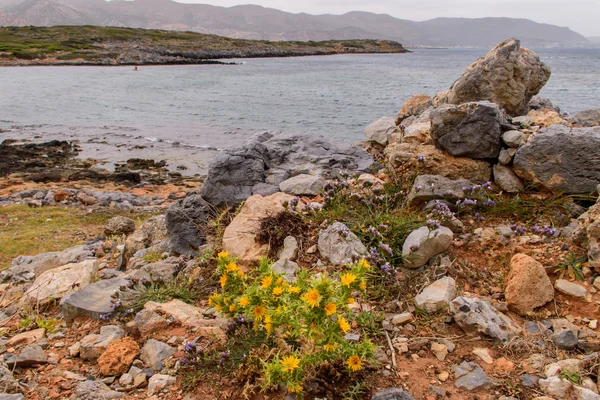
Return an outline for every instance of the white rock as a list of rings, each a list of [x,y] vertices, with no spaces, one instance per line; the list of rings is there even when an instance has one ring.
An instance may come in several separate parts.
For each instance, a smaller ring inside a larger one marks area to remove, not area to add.
[[[424,265],[433,257],[447,250],[452,243],[454,235],[452,231],[448,228],[443,226],[431,232],[428,227],[424,226],[414,231],[408,236],[403,245],[402,252],[405,259],[404,265],[408,268],[418,268]]]
[[[284,193],[298,196],[307,195],[314,196],[312,195],[317,195],[322,191],[324,183],[324,179],[320,176],[301,174],[286,180],[279,185],[280,190]]]
[[[148,388],[147,390],[149,394],[154,394],[159,392],[166,388],[175,384],[176,380],[174,377],[167,375],[160,374],[156,374],[149,378]]]
[[[554,376],[547,379],[543,379],[539,380],[539,385],[543,393],[558,399],[563,399],[567,398],[569,392],[573,386],[570,381]]]
[[[391,321],[393,325],[402,325],[412,321],[412,317],[413,318],[411,313],[402,313],[394,316]]]
[[[481,360],[487,364],[493,364],[493,359],[490,355],[487,349],[480,348],[476,348],[471,352],[480,358]]]
[[[429,313],[433,313],[443,309],[449,305],[456,295],[456,283],[454,279],[450,277],[444,277],[427,286],[424,290],[415,297],[415,305],[419,308],[426,310]]]
[[[388,144],[389,136],[396,130],[395,119],[396,118],[385,116],[367,126],[364,131],[364,135],[369,139],[378,143],[384,146]]]
[[[434,353],[434,354],[438,360],[443,361],[444,361],[449,351],[448,352],[448,348],[445,344],[439,343],[432,343],[431,348],[432,353]]]
[[[572,282],[562,279],[560,279],[555,282],[555,287],[558,292],[574,297],[586,299],[588,296],[588,292],[586,288],[582,286]]]

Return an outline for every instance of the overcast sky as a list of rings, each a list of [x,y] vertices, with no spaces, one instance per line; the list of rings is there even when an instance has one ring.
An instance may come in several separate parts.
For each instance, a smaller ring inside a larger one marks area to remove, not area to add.
[[[225,0],[175,0],[184,3],[196,3],[211,4],[221,6],[232,6],[242,4],[255,4],[296,13],[304,12],[312,14],[321,14],[325,13],[340,14],[355,10],[379,13],[386,13],[399,18],[420,21],[440,17],[502,17],[527,18],[535,21],[563,26],[567,26],[573,30],[587,36],[600,36],[600,0],[442,0],[289,0],[255,0],[247,1]]]

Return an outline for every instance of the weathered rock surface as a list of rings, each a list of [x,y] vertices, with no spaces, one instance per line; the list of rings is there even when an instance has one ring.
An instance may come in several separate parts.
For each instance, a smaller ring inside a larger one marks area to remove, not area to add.
[[[537,96],[533,96],[529,102],[527,108],[527,112],[534,110],[540,110],[545,109],[553,111],[560,112],[560,107],[554,105],[550,99]]]
[[[419,115],[432,106],[432,100],[430,96],[423,94],[418,94],[410,97],[402,106],[396,118],[395,124],[398,125],[405,119],[410,117]]]
[[[424,265],[433,257],[447,250],[452,243],[454,236],[453,232],[448,228],[443,226],[437,229],[430,231],[428,227],[424,226],[410,233],[403,245],[402,252],[404,260],[404,266],[408,268],[418,268]]]
[[[371,400],[414,400],[410,393],[398,388],[388,388],[374,394]]]
[[[176,380],[174,377],[167,375],[160,374],[156,374],[149,378],[148,387],[148,393],[152,394],[161,392],[164,389],[175,384]]]
[[[261,220],[268,216],[276,214],[284,210],[284,203],[289,203],[296,197],[282,193],[277,193],[267,197],[255,195],[247,199],[244,205],[238,214],[225,230],[223,237],[223,247],[232,257],[236,257],[245,260],[255,260],[267,255],[268,249],[267,245],[260,245],[255,241],[260,228]]]
[[[552,339],[557,348],[564,350],[574,350],[578,344],[578,340],[577,336],[573,331],[569,330],[563,330],[552,335]]]
[[[136,270],[131,271],[127,274],[127,278],[140,280],[144,279],[150,281],[169,281],[173,279],[179,268],[177,260],[172,259],[168,259],[163,261],[147,264]]]
[[[9,394],[16,393],[20,392],[21,390],[19,383],[15,378],[12,371],[6,364],[4,360],[0,360],[0,390],[5,393]]]
[[[130,280],[116,277],[111,279],[98,281],[89,285],[77,292],[70,293],[64,296],[60,303],[59,309],[67,322],[71,322],[76,317],[80,315],[87,315],[96,319],[99,319],[101,315],[109,314],[113,312],[112,303],[112,294],[118,291],[120,287],[130,285]]]
[[[34,365],[43,364],[47,363],[48,359],[42,347],[36,344],[31,345],[26,347],[17,355],[10,355],[6,357],[4,361],[9,368],[13,369],[17,367],[29,367]]]
[[[512,148],[517,148],[524,144],[526,136],[525,134],[517,130],[512,130],[503,133],[502,138],[506,145]],[[515,120],[513,118],[513,123]]]
[[[456,283],[454,279],[450,277],[444,277],[427,286],[424,290],[415,297],[415,305],[420,308],[425,310],[430,313],[433,313],[441,310],[445,307],[449,306],[450,302],[456,297]]]
[[[142,337],[147,337],[153,333],[163,329],[167,327],[167,320],[154,311],[148,309],[144,309],[137,313],[133,321],[133,325],[138,331]]]
[[[524,185],[520,178],[514,173],[512,169],[504,165],[496,164],[493,168],[494,180],[497,185],[504,191],[508,193],[521,193],[524,189]]]
[[[360,240],[355,234],[351,232],[347,226],[339,222],[335,222],[326,229],[320,232],[318,240],[318,248],[321,255],[327,259],[334,265],[350,264],[357,259],[366,254],[367,250]]]
[[[135,221],[129,218],[122,216],[116,216],[108,220],[104,228],[104,232],[106,236],[117,235],[129,235],[135,231]]]
[[[215,157],[210,166],[207,178],[202,187],[202,197],[212,204],[217,206],[238,204],[252,196],[254,185],[266,182],[271,170],[277,171],[278,176],[282,171],[294,175],[303,174],[318,175],[328,178],[335,176],[340,170],[364,171],[373,163],[372,158],[364,149],[356,147],[342,148],[334,145],[321,137],[308,135],[290,135],[266,133],[255,136],[241,147],[226,150]]]
[[[455,157],[442,150],[438,149],[433,145],[422,145],[411,143],[393,143],[386,147],[384,152],[391,166],[397,174],[407,176],[413,173],[415,169],[419,169],[420,174],[441,176],[450,179],[466,179],[474,183],[483,183],[489,181],[491,177],[491,167],[488,162],[480,160],[476,160],[466,157]],[[423,162],[419,161],[419,156],[423,157]]]
[[[166,227],[170,238],[171,249],[176,253],[188,255],[196,254],[199,247],[206,243],[206,230],[208,226],[208,221],[213,213],[210,204],[203,199],[199,194],[191,193],[184,198],[170,206],[166,213],[165,218]]]
[[[378,120],[372,123],[365,128],[364,133],[365,137],[382,145],[387,146],[389,138],[393,132],[397,129],[394,117],[383,117]]]
[[[98,260],[87,260],[80,263],[74,264],[69,264],[45,272],[41,274],[23,296],[21,300],[24,303],[31,302],[43,304],[52,299],[60,299],[69,292],[80,290],[90,284],[94,275],[98,272]]]
[[[195,329],[202,327],[227,327],[227,320],[218,318],[216,319],[205,319],[203,316],[203,310],[200,309],[177,299],[174,299],[166,303],[158,303],[150,301],[143,305],[145,309],[164,315],[169,318],[188,328]]]
[[[300,174],[284,181],[278,186],[281,192],[292,195],[301,196],[313,196],[318,195],[321,191],[325,182],[323,177],[305,174]]]
[[[465,179],[452,180],[441,176],[431,175],[419,175],[415,180],[412,188],[407,197],[408,202],[414,205],[419,205],[437,199],[445,199],[451,201],[455,201],[467,197],[463,188],[473,186],[471,182]]]
[[[570,128],[560,125],[553,125],[547,128],[543,129],[518,150],[514,159],[514,169],[517,175],[526,180],[540,183],[549,190],[573,194],[592,193],[600,181],[600,152],[591,150],[600,149],[600,127],[588,128]]]
[[[563,294],[583,299],[586,299],[588,295],[588,291],[585,287],[575,283],[569,281],[564,279],[558,279],[555,283],[555,287],[557,291]]]
[[[588,260],[590,267],[595,269],[596,271],[600,271],[600,201],[594,205],[585,213],[580,216],[577,221],[578,225],[573,235],[576,241],[587,249]]]
[[[464,361],[459,365],[454,365],[452,369],[456,378],[455,385],[458,388],[463,388],[470,391],[486,388],[493,385],[493,380],[487,376],[481,367],[475,363]]]
[[[538,56],[533,52],[520,46],[520,40],[512,38],[499,44],[484,57],[472,64],[465,72],[452,86],[448,92],[438,94],[434,100],[440,103],[460,104],[473,101],[486,100],[499,104],[512,116],[518,116],[526,113],[529,101],[540,91],[550,77],[550,68],[540,61]]]
[[[149,367],[158,372],[163,369],[165,360],[174,355],[176,350],[170,346],[157,340],[149,339],[143,347],[141,351],[140,359]]]
[[[506,280],[505,296],[509,308],[514,311],[522,315],[525,315],[533,310],[546,304],[554,299],[554,288],[542,264],[526,254],[515,254],[511,260],[511,267],[510,272]]]
[[[11,280],[14,282],[20,282],[33,280],[44,272],[72,263],[78,263],[88,259],[94,258],[94,253],[101,243],[97,242],[91,242],[93,243],[73,247],[60,252],[53,252],[45,253],[35,256],[20,256],[14,259],[9,269],[0,273],[3,280]]]
[[[98,367],[101,373],[105,376],[119,376],[127,372],[135,358],[140,354],[140,348],[136,341],[129,337],[115,340],[110,344],[98,359]]]
[[[150,218],[130,235],[125,242],[125,251],[126,259],[128,259],[137,252],[162,242],[169,240],[169,236],[167,230],[165,216],[161,215]]]
[[[450,305],[450,309],[453,315],[455,321],[466,333],[481,333],[502,341],[507,341],[519,333],[519,328],[504,314],[495,310],[491,305],[485,301],[478,298],[468,298],[460,296],[453,300]]]
[[[589,127],[596,126],[600,125],[600,109],[594,109],[592,110],[588,110],[577,113],[574,117],[574,122],[578,125],[584,126],[585,127]]]
[[[493,103],[485,102],[473,102],[457,105],[446,105],[433,110],[431,114],[431,136],[436,147],[448,151],[451,155],[459,157],[468,157],[476,159],[488,159],[497,158],[501,150],[503,127],[509,128],[508,118],[502,109]]]
[[[112,325],[108,325],[100,327],[100,334],[91,334],[84,337],[80,342],[80,357],[84,360],[95,360],[103,354],[111,343],[124,337],[125,333],[122,328]]]
[[[73,395],[72,400],[108,400],[117,399],[125,397],[125,393],[122,393],[112,390],[105,384],[101,381],[97,380],[97,381],[86,380],[86,381],[79,383],[75,389]]]

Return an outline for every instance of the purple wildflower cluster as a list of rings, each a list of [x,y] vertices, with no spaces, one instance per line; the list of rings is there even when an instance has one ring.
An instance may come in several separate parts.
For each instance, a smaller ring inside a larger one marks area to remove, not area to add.
[[[510,229],[513,231],[515,235],[520,236],[524,235],[526,233],[526,229],[520,225],[514,224],[510,226]]]
[[[349,239],[351,233],[350,229],[346,226],[345,225],[337,229],[337,233],[344,237],[345,239]]]
[[[549,237],[556,237],[560,235],[560,230],[547,226],[541,227],[537,225],[533,225],[530,229],[532,233]],[[526,229],[521,227],[520,231],[524,233],[520,233],[525,235]],[[513,227],[514,225],[510,227],[514,231]]]

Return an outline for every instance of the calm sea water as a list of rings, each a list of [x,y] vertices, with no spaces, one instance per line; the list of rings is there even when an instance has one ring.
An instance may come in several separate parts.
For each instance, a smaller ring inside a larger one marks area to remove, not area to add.
[[[353,55],[274,59],[248,59],[238,66],[166,66],[144,67],[137,73],[129,67],[48,67],[0,68],[0,130],[0,138],[77,139],[83,143],[85,157],[93,157],[110,163],[133,157],[168,159],[171,167],[184,164],[192,172],[202,172],[215,149],[241,144],[249,135],[259,131],[272,130],[302,133],[318,133],[333,139],[349,142],[361,139],[364,126],[384,115],[395,115],[403,102],[412,95],[419,93],[433,94],[448,89],[470,64],[485,53],[485,49],[463,50],[420,50],[410,54],[378,55]],[[571,113],[600,106],[600,49],[562,50],[537,50],[543,61],[553,69],[552,78],[540,94]]]

